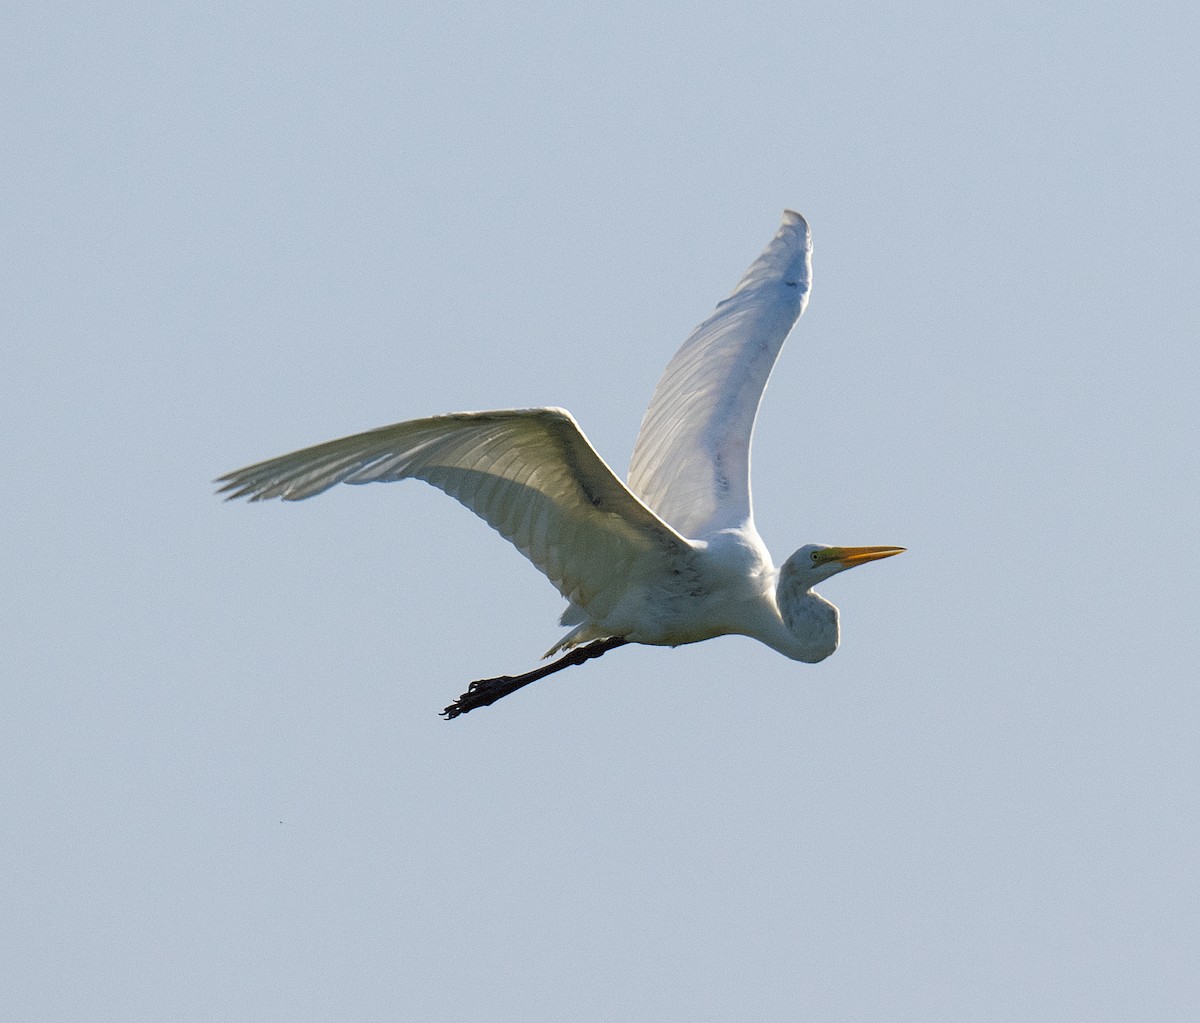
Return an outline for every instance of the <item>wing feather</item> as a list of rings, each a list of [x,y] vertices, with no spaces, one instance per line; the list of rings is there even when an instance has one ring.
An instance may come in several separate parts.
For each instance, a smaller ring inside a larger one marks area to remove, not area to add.
[[[565,597],[595,620],[604,616],[639,579],[679,572],[691,563],[695,548],[639,500],[600,458],[569,413],[559,408],[449,414],[400,423],[307,448],[229,473],[217,481],[229,498],[303,500],[342,482],[359,484],[417,478],[445,491],[489,523],[538,567]]]
[[[803,216],[787,210],[781,228],[726,300],[695,330],[671,360],[658,383],[636,441],[629,474],[629,488],[684,536],[698,538],[714,531],[751,521],[750,446],[755,417],[768,379],[784,341],[807,303],[811,280],[811,235]]]

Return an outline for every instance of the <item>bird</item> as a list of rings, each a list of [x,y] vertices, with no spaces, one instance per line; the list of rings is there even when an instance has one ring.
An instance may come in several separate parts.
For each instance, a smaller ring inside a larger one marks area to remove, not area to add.
[[[751,637],[794,661],[817,663],[839,647],[839,610],[813,587],[841,571],[901,553],[902,547],[805,544],[777,567],[754,524],[750,480],[750,443],[761,398],[784,342],[807,305],[811,284],[812,237],[803,216],[787,209],[779,229],[730,294],[689,336],[664,369],[642,421],[625,482],[605,463],[568,410],[552,407],[460,412],[409,420],[309,447],[227,473],[215,481],[227,499],[299,501],[338,485],[420,479],[454,497],[508,540],[545,575],[568,602],[559,624],[570,629],[542,657],[558,659],[527,673],[478,680],[440,713],[448,720],[489,705],[538,679],[630,643],[672,647],[732,634]]]

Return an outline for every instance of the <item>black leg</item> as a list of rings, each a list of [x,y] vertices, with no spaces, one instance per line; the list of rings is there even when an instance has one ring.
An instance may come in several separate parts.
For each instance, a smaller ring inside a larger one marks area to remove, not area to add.
[[[628,642],[625,638],[613,637],[597,640],[576,648],[557,660],[525,674],[478,680],[471,683],[467,691],[441,713],[448,721],[477,708],[490,705],[505,696],[530,683],[570,666],[582,664]]]

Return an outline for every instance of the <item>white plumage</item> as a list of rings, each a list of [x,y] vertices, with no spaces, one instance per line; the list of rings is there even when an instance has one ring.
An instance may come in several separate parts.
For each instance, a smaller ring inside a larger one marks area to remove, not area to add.
[[[626,642],[673,646],[733,633],[748,635],[797,660],[818,661],[836,650],[838,639],[838,610],[811,590],[815,583],[843,569],[901,552],[902,548],[805,546],[777,570],[753,523],[749,478],[751,437],[759,402],[782,344],[807,303],[811,279],[811,236],[803,217],[788,210],[780,229],[731,294],[679,349],[659,381],[634,448],[628,487],[603,461],[566,410],[552,408],[459,413],[408,421],[317,445],[227,474],[219,479],[230,498],[302,500],[338,484],[423,479],[463,503],[514,544],[570,602],[562,621],[574,628],[547,653],[588,644],[555,664],[521,676],[482,680],[445,712],[450,717],[492,702],[532,680]]]

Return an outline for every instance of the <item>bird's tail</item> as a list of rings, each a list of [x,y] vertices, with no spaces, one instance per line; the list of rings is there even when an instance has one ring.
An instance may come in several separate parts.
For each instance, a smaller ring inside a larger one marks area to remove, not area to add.
[[[597,629],[591,622],[585,621],[578,625],[565,635],[542,655],[542,659],[547,659],[561,652],[570,650],[584,644],[599,640],[606,640],[615,638],[605,631]]]

